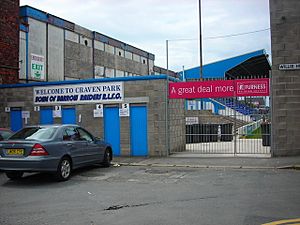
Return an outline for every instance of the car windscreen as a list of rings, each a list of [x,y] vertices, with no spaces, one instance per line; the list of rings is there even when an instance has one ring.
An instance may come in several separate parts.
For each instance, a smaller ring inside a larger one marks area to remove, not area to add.
[[[51,139],[57,129],[57,127],[32,127],[28,128],[24,128],[13,135],[8,139],[11,140],[27,140],[31,139],[40,140],[44,140]]]

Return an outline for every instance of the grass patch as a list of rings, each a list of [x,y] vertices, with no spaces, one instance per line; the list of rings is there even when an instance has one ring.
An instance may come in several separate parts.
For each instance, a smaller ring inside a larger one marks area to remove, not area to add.
[[[261,131],[261,127],[260,127],[255,130],[251,132],[253,133],[244,136],[240,138],[243,139],[260,139],[262,138]]]

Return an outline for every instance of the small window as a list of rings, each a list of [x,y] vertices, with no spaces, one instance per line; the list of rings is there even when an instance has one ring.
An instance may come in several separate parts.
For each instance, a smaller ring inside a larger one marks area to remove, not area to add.
[[[88,47],[88,41],[86,39],[84,42],[86,47],[87,45]]]
[[[77,129],[80,135],[80,140],[84,140],[87,141],[92,142],[93,140],[92,136],[87,132],[84,130],[80,128]]]
[[[79,134],[75,128],[73,127],[69,127],[65,129],[63,136],[63,140],[66,141],[78,141],[79,139]]]
[[[144,58],[143,60],[143,64],[146,64],[146,62]]]
[[[119,56],[122,56],[122,54],[119,50]]]

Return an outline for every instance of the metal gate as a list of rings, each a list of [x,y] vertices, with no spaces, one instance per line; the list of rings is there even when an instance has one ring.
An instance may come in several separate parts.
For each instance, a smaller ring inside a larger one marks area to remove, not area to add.
[[[197,153],[205,155],[226,156],[248,156],[267,157],[271,156],[271,117],[269,107],[266,106],[266,101],[268,101],[268,97],[245,97],[241,98],[226,98],[210,99],[186,100],[186,142],[185,149],[178,152],[193,153]]]

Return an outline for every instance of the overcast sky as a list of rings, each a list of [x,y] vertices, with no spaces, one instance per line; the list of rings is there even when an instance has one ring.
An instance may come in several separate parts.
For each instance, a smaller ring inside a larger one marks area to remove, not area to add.
[[[149,52],[155,54],[155,65],[163,67],[166,67],[166,40],[169,40],[169,67],[176,71],[182,70],[183,65],[186,69],[192,67],[199,66],[199,21],[198,0],[20,0],[20,5],[29,5],[87,28],[109,36]],[[202,24],[203,46],[203,60],[205,64],[223,59],[258,50],[265,49],[270,55],[270,30],[267,30],[246,35],[242,35],[223,38],[212,38],[216,37],[251,32],[270,28],[269,9],[269,0],[202,0]]]

